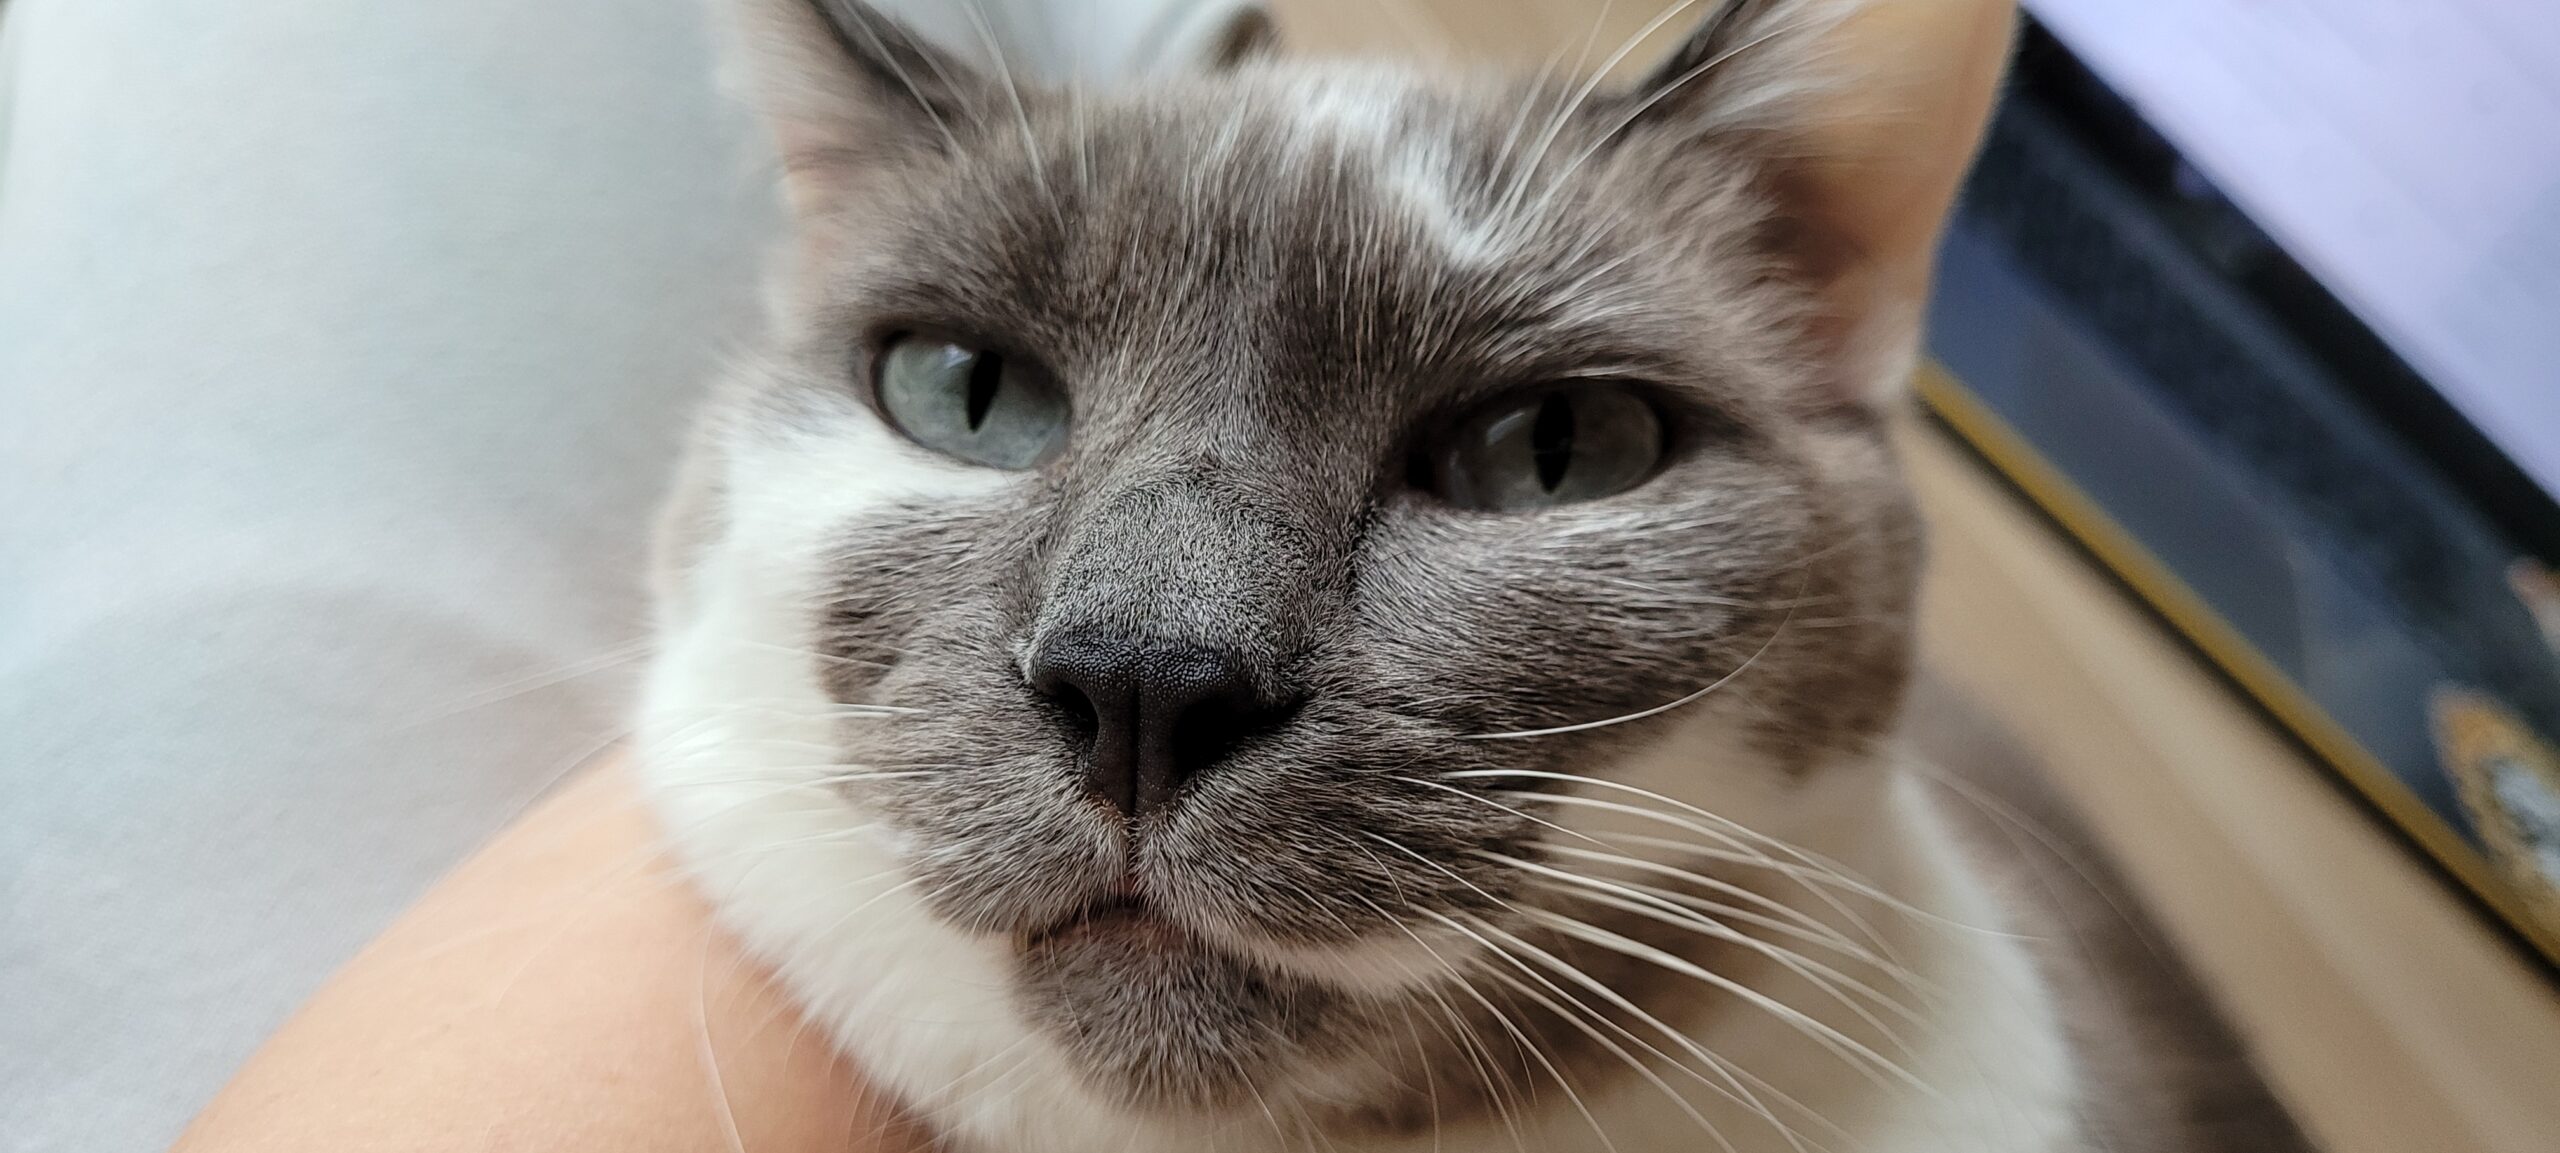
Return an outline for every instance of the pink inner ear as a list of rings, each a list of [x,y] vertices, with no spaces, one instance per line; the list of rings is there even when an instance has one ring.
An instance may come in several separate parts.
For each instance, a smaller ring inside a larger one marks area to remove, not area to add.
[[[979,70],[862,0],[728,0],[727,72],[768,124],[783,165],[783,186],[796,216],[807,225],[821,228],[856,184],[902,152],[949,142],[965,105],[987,85]]]
[[[1853,11],[1826,31],[1814,49],[1823,69],[1848,81],[1825,87],[1794,112],[1788,150],[1806,158],[1781,174],[1781,192],[1804,227],[1805,266],[1825,298],[1827,321],[1818,328],[1843,366],[1843,401],[1862,404],[1886,403],[1903,390],[1914,359],[1938,235],[1982,136],[2006,61],[2015,20],[2012,0],[1850,0]]]

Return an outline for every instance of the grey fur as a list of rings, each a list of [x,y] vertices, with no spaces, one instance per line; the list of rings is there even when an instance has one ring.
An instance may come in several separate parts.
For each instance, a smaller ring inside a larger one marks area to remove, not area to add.
[[[1849,403],[1813,327],[1805,246],[1754,120],[1718,118],[1761,97],[1688,76],[1676,102],[1639,89],[1572,104],[1577,85],[1246,62],[1227,72],[1076,102],[970,74],[846,0],[753,0],[786,36],[823,16],[834,65],[802,52],[783,117],[814,124],[811,100],[861,99],[831,134],[784,136],[793,172],[830,175],[802,205],[805,269],[775,349],[713,418],[727,427],[816,436],[870,402],[868,359],[890,333],[956,332],[1047,364],[1073,397],[1070,443],[1032,482],[957,515],[941,505],[887,510],[844,526],[813,624],[820,674],[839,701],[915,708],[902,720],[845,722],[866,766],[927,774],[847,784],[900,831],[935,909],[952,924],[1021,941],[1016,1000],[1105,1094],[1163,1111],[1234,1105],[1256,1080],[1311,1066],[1372,1068],[1368,1090],[1313,1120],[1334,1130],[1402,1129],[1540,1094],[1528,1055],[1477,1012],[1416,1032],[1409,1011],[1263,969],[1187,937],[1143,949],[1073,920],[1134,883],[1167,922],[1238,926],[1275,941],[1327,946],[1394,931],[1394,910],[1482,915],[1576,962],[1652,1012],[1679,1021],[1718,1011],[1718,997],[1518,921],[1505,902],[1557,907],[1483,852],[1540,859],[1540,825],[1488,801],[1509,785],[1427,786],[1452,770],[1597,765],[1658,738],[1688,712],[1524,740],[1474,739],[1636,715],[1726,681],[1707,704],[1789,776],[1848,770],[1892,726],[1905,683],[1918,532],[1875,413]],[[1267,695],[1301,702],[1285,724],[1249,736],[1165,809],[1131,824],[1084,793],[1076,729],[1023,680],[1024,655],[1060,632],[1095,627],[1242,653]],[[1419,437],[1505,391],[1583,375],[1640,382],[1670,416],[1669,458],[1648,484],[1600,501],[1519,515],[1461,511],[1404,483]],[[1497,992],[1492,997],[1579,1081],[1623,1069],[1552,1013]],[[700,467],[668,539],[676,573],[721,532],[716,468]],[[1747,978],[1748,956],[1596,906],[1576,916]],[[1801,6],[1763,2],[1710,24],[1701,61]],[[1424,1101],[1418,1068],[1493,1064],[1472,1098]]]

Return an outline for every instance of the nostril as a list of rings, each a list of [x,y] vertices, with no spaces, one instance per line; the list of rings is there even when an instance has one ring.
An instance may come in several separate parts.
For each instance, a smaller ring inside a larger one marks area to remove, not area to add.
[[[1281,713],[1268,701],[1243,657],[1235,652],[1194,648],[1159,653],[1146,672],[1145,712],[1139,719],[1139,761],[1134,798],[1141,813],[1170,803],[1185,782],[1229,757],[1242,743],[1273,725]]]
[[[1061,683],[1047,686],[1036,686],[1063,716],[1068,727],[1087,742],[1095,738],[1099,725],[1099,718],[1092,700],[1081,690],[1071,684]]]
[[[1126,816],[1139,816],[1169,803],[1187,778],[1227,757],[1240,743],[1285,721],[1286,710],[1272,706],[1243,655],[1235,651],[1159,641],[1109,630],[1076,630],[1051,637],[1036,648],[1024,669],[1031,687],[1049,701],[1065,727],[1084,740],[1080,755],[1090,788]]]
[[[1257,736],[1282,726],[1294,706],[1269,706],[1246,686],[1238,686],[1242,691],[1221,692],[1202,699],[1183,709],[1174,721],[1170,742],[1171,766],[1177,783],[1221,760]]]

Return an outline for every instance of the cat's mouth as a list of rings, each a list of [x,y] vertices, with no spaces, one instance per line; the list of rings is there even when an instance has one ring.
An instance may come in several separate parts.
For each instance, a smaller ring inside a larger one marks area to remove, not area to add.
[[[1445,968],[1449,958],[1470,956],[1467,940],[1450,938],[1425,926],[1405,930],[1404,936],[1382,936],[1346,944],[1297,944],[1222,931],[1217,926],[1198,928],[1142,895],[1134,885],[1124,884],[1052,922],[1016,937],[1018,955],[1038,965],[1072,955],[1144,957],[1163,964],[1187,963],[1243,966],[1274,979],[1310,983],[1350,994],[1392,998],[1419,989]]]
[[[1095,900],[1052,923],[1026,935],[1023,943],[1025,950],[1038,951],[1090,942],[1107,942],[1122,948],[1161,952],[1204,950],[1205,943],[1137,895],[1117,893]]]

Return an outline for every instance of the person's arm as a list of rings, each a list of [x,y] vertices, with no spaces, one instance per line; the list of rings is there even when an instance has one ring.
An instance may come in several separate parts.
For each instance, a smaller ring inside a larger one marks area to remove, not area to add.
[[[181,1153],[484,1149],[630,1153],[734,1149],[868,1153],[919,1147],[861,1087],[851,1069],[710,922],[707,908],[656,854],[656,830],[624,771],[609,767],[561,791],[456,870],[338,975],[267,1044],[177,1143]]]

